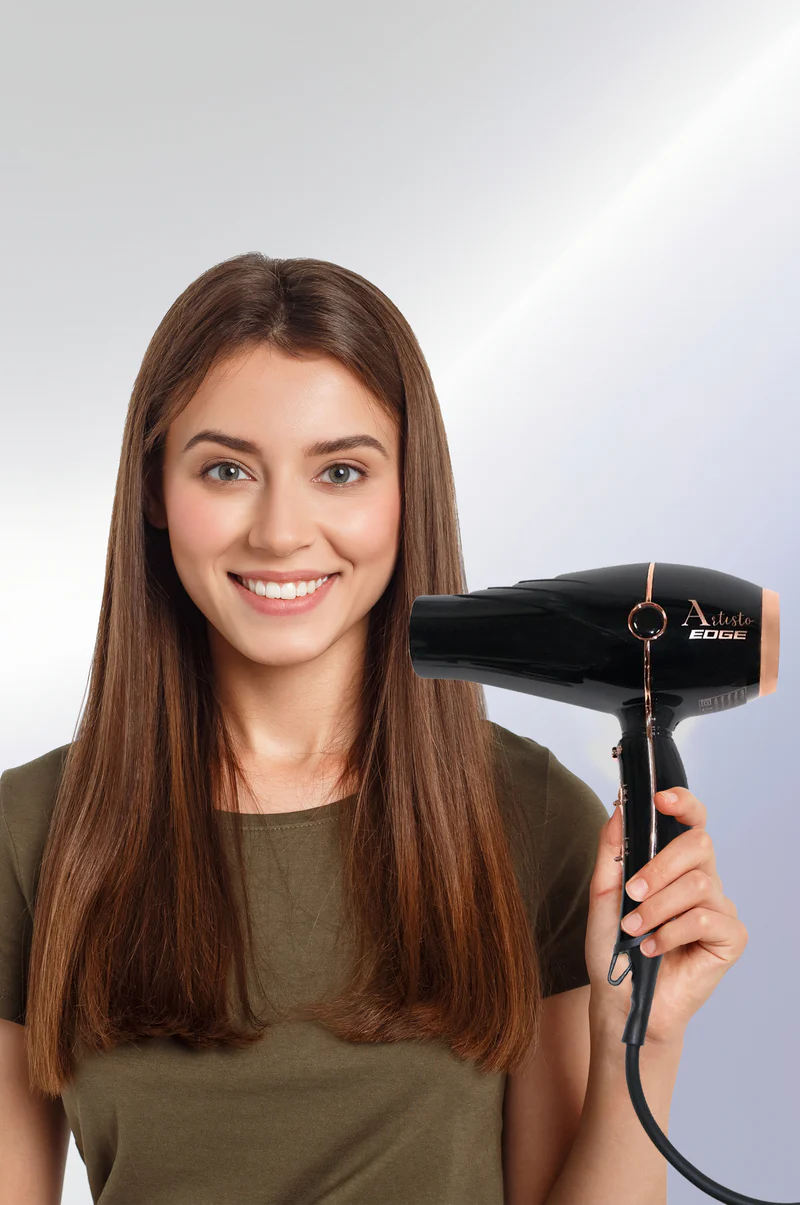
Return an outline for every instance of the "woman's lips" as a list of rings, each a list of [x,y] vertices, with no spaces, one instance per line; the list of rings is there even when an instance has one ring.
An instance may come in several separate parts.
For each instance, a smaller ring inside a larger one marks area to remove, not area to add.
[[[228,576],[241,596],[253,609],[262,614],[281,616],[297,615],[313,609],[321,603],[339,577],[339,572],[328,576],[327,580],[311,594],[293,599],[274,599],[256,594],[240,583],[234,575],[229,572]]]

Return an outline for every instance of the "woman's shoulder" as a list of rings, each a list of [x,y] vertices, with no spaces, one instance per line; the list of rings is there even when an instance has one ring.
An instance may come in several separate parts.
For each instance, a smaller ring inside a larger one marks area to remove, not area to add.
[[[0,839],[10,846],[26,886],[31,887],[31,874],[39,860],[47,837],[57,790],[66,754],[70,747],[69,743],[48,751],[24,763],[5,769],[0,776]]]
[[[4,804],[12,806],[36,800],[46,802],[54,795],[60,778],[65,758],[72,743],[68,743],[46,752],[26,762],[3,770],[0,779]]]
[[[501,768],[499,797],[502,805],[511,794],[516,807],[523,815],[534,838],[543,836],[544,830],[561,835],[573,832],[577,826],[588,827],[590,833],[596,833],[608,817],[608,812],[593,788],[560,760],[550,748],[529,737],[518,734],[490,720]]]
[[[590,785],[561,762],[548,747],[493,724],[496,740],[510,772],[510,791],[497,792],[510,837],[510,848],[528,915],[534,930],[545,996],[589,984],[584,948],[591,882],[595,866],[600,832],[610,817],[606,807]],[[517,827],[521,816],[522,830]]]
[[[550,753],[549,749],[530,737],[523,736],[505,727],[494,721],[489,720],[488,723],[496,744],[500,747],[505,755],[515,764],[521,762],[528,767],[532,765],[546,765]]]
[[[495,763],[499,771],[498,781],[500,805],[508,803],[510,795],[518,805],[522,805],[529,818],[538,813],[545,819],[547,784],[551,753],[549,749],[532,738],[521,735],[493,721],[489,721],[495,747]]]

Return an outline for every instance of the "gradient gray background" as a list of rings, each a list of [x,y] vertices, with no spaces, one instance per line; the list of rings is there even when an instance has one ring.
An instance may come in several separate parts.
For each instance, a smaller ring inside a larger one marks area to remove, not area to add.
[[[2,604],[4,722],[0,731],[0,767],[14,766],[70,740],[82,704],[98,616],[112,498],[128,396],[147,342],[172,300],[209,265],[248,250],[332,260],[368,276],[400,306],[421,341],[439,392],[454,461],[469,590],[606,565],[653,560],[702,565],[735,574],[781,593],[782,642],[778,692],[751,706],[680,726],[676,736],[692,789],[705,804],[724,887],[750,932],[747,950],[689,1025],[671,1112],[669,1139],[692,1163],[730,1189],[770,1200],[798,1199],[797,854],[799,834],[796,779],[798,427],[797,413],[800,172],[800,4],[722,0],[667,5],[637,2],[322,4],[286,6],[246,5],[31,6],[5,15],[3,143],[2,437],[7,466],[0,483],[6,564]],[[491,718],[548,746],[611,806],[618,787],[614,718],[487,686]],[[82,1162],[71,1140],[63,1201],[91,1202]],[[670,1205],[709,1199],[669,1167]]]

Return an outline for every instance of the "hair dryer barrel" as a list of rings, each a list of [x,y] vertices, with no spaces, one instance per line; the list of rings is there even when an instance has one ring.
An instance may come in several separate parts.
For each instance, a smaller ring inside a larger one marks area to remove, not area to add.
[[[655,720],[670,730],[684,717],[725,710],[776,689],[779,634],[779,595],[745,580],[702,567],[651,562],[595,569],[455,595],[421,595],[414,600],[410,615],[409,652],[415,673],[421,677],[469,680],[625,716],[640,712],[647,698],[652,701]]]

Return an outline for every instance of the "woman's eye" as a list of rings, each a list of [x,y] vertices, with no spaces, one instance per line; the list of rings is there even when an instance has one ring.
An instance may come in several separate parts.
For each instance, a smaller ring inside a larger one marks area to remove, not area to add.
[[[238,472],[243,472],[240,466],[232,462],[217,462],[204,471],[203,476],[206,477],[215,469],[221,468],[226,470],[226,474],[220,478],[209,478],[222,483],[228,482],[237,483],[239,479],[231,476],[229,472],[231,470]]]
[[[347,464],[336,464],[323,471],[323,474],[343,469],[352,474],[353,472],[360,473],[362,477],[366,477],[366,472],[351,465]],[[348,485],[352,483],[348,480],[335,480],[329,483],[336,485]]]
[[[234,473],[243,473],[244,471],[239,465],[234,462],[223,461],[213,464],[203,471],[203,476],[220,484],[230,483],[235,484],[244,479],[233,476]],[[323,471],[322,475],[336,471],[346,470],[348,474],[357,473],[361,475],[361,479],[366,478],[367,471],[345,463],[331,466]],[[342,479],[325,482],[337,486],[344,486],[356,484],[349,479],[343,480]],[[225,470],[219,478],[209,478],[210,473],[218,469]]]

